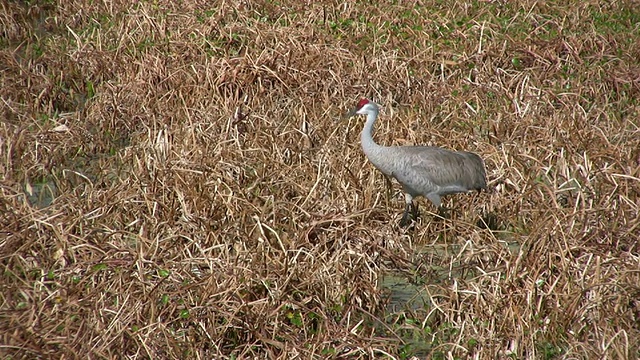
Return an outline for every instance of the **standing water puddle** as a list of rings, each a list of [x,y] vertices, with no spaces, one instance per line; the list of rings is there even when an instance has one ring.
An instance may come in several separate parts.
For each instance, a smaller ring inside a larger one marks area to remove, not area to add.
[[[386,325],[379,328],[381,335],[399,337],[410,354],[419,358],[428,357],[433,347],[443,343],[434,338],[435,334],[428,327],[426,319],[433,309],[430,299],[438,294],[432,292],[438,288],[433,286],[427,288],[429,284],[441,284],[452,279],[466,279],[476,275],[472,272],[460,272],[461,264],[455,262],[446,267],[433,265],[416,271],[412,274],[404,273],[385,273],[380,283],[380,287],[387,293],[388,303],[385,310],[384,319]],[[449,258],[460,252],[462,246],[424,246],[415,250],[422,255],[443,258]],[[505,243],[511,253],[516,254],[520,251],[521,243],[511,241]],[[394,331],[393,335],[389,334],[389,330]]]

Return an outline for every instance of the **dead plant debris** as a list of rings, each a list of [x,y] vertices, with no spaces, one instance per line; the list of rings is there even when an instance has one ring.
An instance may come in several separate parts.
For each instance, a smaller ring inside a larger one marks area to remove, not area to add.
[[[473,358],[477,359],[640,358],[640,169],[640,104],[640,16],[630,3],[503,1],[440,2],[350,1],[97,2],[82,0],[9,2],[0,8],[0,117],[0,352],[3,358],[305,359],[314,358]],[[396,226],[403,205],[397,183],[391,189],[363,156],[359,143],[360,121],[340,119],[355,100],[366,95],[384,106],[375,137],[383,144],[428,144],[477,152],[485,158],[492,192],[446,199],[454,212],[449,220],[426,214],[412,233]],[[381,281],[390,274],[411,283],[422,302],[417,306],[387,306],[399,297]]]

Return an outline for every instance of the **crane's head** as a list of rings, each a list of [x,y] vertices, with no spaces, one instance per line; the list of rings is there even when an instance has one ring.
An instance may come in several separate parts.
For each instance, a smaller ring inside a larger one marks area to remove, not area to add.
[[[356,107],[345,116],[349,117],[353,116],[357,114],[363,115],[367,115],[374,112],[377,113],[379,108],[377,104],[365,98],[362,98],[358,103]]]

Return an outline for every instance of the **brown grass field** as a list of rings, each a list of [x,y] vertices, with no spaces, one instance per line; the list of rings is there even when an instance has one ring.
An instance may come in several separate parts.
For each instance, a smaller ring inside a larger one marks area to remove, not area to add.
[[[0,3],[0,359],[324,359],[632,359],[640,357],[640,7],[636,1],[350,1],[236,0],[209,1],[33,1]],[[398,183],[389,186],[363,155],[358,141],[363,119],[342,116],[366,95],[383,106],[375,140],[386,145],[426,144],[476,152],[485,160],[490,191],[446,197],[450,218],[438,218],[432,205],[421,198],[422,218],[411,231],[398,226],[404,204]]]

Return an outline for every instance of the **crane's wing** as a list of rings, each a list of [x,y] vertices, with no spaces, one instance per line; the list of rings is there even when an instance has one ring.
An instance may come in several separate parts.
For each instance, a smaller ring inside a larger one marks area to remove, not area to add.
[[[404,166],[394,174],[400,182],[422,193],[435,191],[442,195],[486,188],[486,174],[483,161],[478,155],[468,152],[456,152],[436,147],[398,147],[400,154],[404,160]]]

